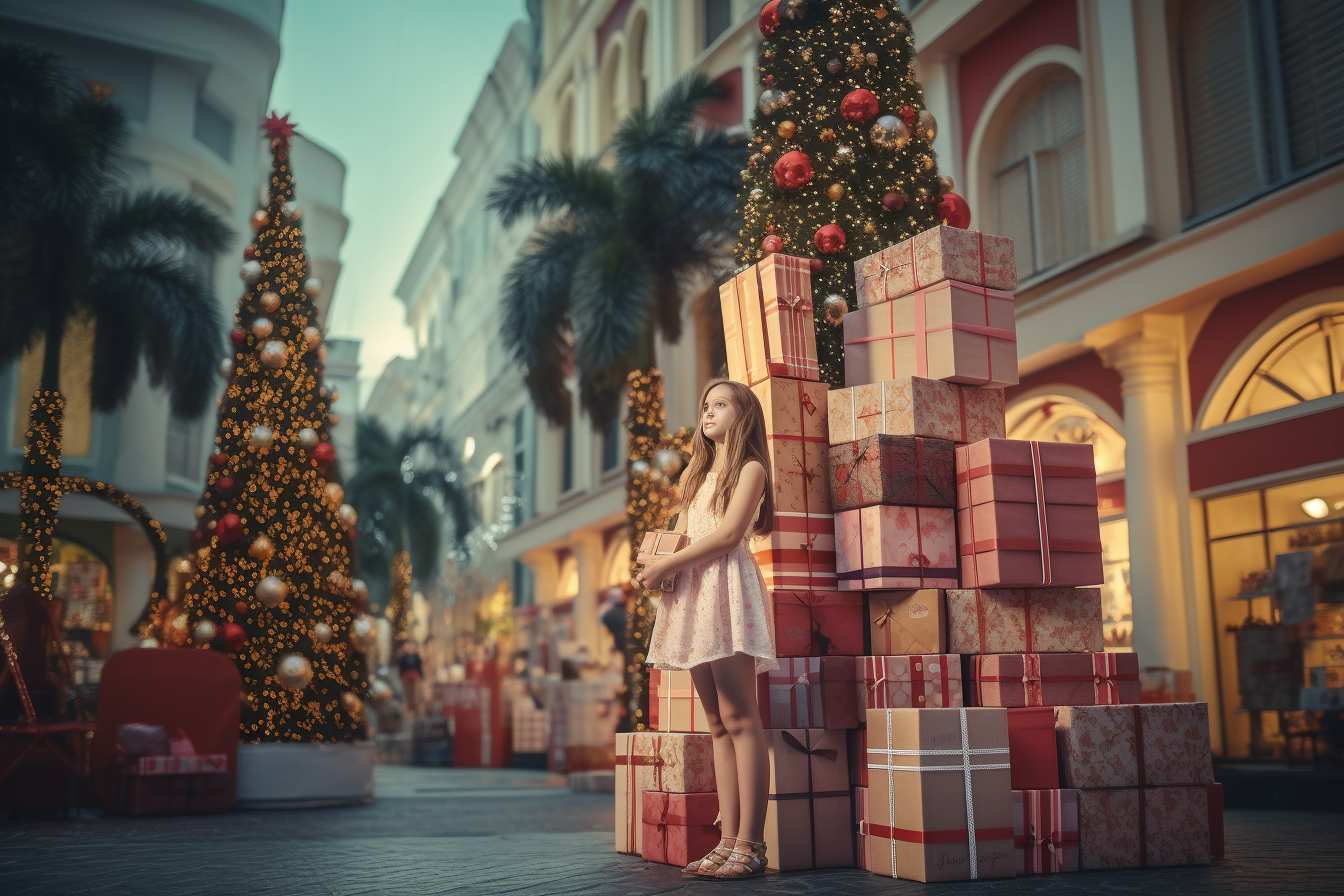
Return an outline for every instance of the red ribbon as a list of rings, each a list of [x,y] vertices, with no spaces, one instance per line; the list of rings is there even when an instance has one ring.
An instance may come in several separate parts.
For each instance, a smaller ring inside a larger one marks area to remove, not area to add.
[[[1116,654],[1104,653],[1092,655],[1093,675],[1043,675],[1041,669],[1041,654],[1035,653],[1011,654],[1022,657],[1023,669],[1021,675],[989,675],[982,673],[985,656],[976,654],[974,661],[977,703],[984,705],[983,683],[1021,682],[1026,706],[1043,706],[1043,684],[1047,682],[1092,682],[1094,686],[1094,705],[1120,705],[1119,681],[1138,681],[1138,673],[1120,674]]]
[[[940,843],[969,843],[969,835],[967,829],[924,831],[890,827],[885,825],[869,823],[870,835],[880,838],[921,844]],[[977,842],[984,840],[1014,840],[1016,836],[1012,827],[983,828],[975,827]]]
[[[1029,873],[1055,873],[1064,871],[1064,858],[1061,851],[1067,848],[1078,848],[1080,841],[1079,831],[1063,831],[1063,806],[1062,791],[1054,790],[1028,790],[1023,792],[1023,807],[1025,834],[1015,837],[1015,846],[1024,849],[1025,871]]]
[[[984,600],[984,590],[978,588],[974,590],[976,598],[979,649],[979,653],[987,653],[991,652],[986,645],[986,614]],[[1021,588],[1023,596],[1023,605],[1025,617],[1025,641],[1023,653],[1033,653],[1033,635],[1031,609],[1031,595],[1029,590]]]

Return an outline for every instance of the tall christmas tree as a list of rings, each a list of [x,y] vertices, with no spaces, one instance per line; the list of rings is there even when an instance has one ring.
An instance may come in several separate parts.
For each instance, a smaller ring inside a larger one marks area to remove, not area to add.
[[[264,123],[273,157],[267,209],[255,213],[256,240],[246,249],[241,274],[248,287],[239,304],[232,333],[235,355],[223,363],[229,384],[220,404],[219,423],[205,491],[200,503],[192,564],[180,606],[170,606],[163,624],[167,640],[227,651],[233,656],[243,679],[242,741],[334,742],[364,738],[363,701],[368,692],[364,655],[376,630],[361,608],[367,593],[352,575],[351,535],[356,517],[334,475],[335,453],[329,437],[333,396],[322,384],[325,353],[314,300],[322,285],[309,277],[288,155],[294,125],[272,113]]]
[[[909,23],[894,0],[770,0],[760,12],[759,27],[765,38],[759,54],[760,96],[753,122],[752,152],[738,199],[744,221],[736,251],[739,263],[752,264],[773,251],[813,258],[813,294],[823,305],[815,316],[821,378],[836,387],[844,385],[843,347],[838,326],[845,311],[855,308],[854,261],[940,223],[940,192],[952,189],[949,181],[940,184],[932,145],[937,128],[913,73],[914,42]]]

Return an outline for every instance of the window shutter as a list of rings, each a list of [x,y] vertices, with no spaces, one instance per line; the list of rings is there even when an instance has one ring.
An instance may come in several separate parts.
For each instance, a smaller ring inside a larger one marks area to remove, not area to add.
[[[1038,270],[1032,224],[1030,177],[1028,164],[1024,162],[997,176],[995,186],[996,232],[1013,240],[1020,277],[1026,277]]]
[[[1060,149],[1057,155],[1059,207],[1062,258],[1071,258],[1081,255],[1090,248],[1090,224],[1088,212],[1088,185],[1085,141],[1080,137]]]
[[[1296,171],[1344,151],[1344,21],[1337,0],[1281,0],[1276,5],[1279,51],[1291,166]]]

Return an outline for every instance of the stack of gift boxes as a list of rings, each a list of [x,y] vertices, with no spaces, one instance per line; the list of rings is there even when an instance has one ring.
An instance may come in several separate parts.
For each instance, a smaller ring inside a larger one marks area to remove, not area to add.
[[[856,264],[859,307],[844,318],[847,389],[830,390],[817,380],[808,261],[774,254],[721,286],[730,377],[748,384],[761,400],[770,437],[777,531],[752,543],[772,595],[780,670],[761,675],[757,698],[770,742],[771,786],[766,832],[772,869],[857,866],[882,874],[929,882],[1094,868],[1206,863],[1221,852],[1221,794],[1212,781],[1206,706],[1198,703],[1140,704],[1137,656],[1103,651],[1099,584],[1103,581],[1092,446],[1006,440],[1003,387],[1017,382],[1012,241],[939,226]],[[715,842],[711,745],[688,673],[653,672],[650,690],[655,731],[617,737],[617,849],[672,863],[696,859]]]

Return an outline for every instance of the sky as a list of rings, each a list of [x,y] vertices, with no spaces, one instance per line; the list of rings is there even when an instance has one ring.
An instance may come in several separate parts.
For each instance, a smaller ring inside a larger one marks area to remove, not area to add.
[[[414,352],[403,306],[393,292],[422,230],[457,164],[452,148],[512,23],[526,18],[524,0],[286,0],[281,36],[281,59],[272,90],[271,107],[297,121],[299,132],[336,153],[347,163],[344,204],[350,227],[341,252],[342,267],[327,323],[330,336],[361,338],[361,403],[389,359]]]

